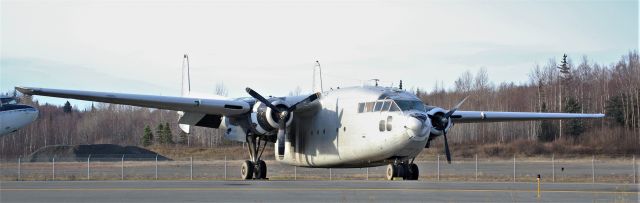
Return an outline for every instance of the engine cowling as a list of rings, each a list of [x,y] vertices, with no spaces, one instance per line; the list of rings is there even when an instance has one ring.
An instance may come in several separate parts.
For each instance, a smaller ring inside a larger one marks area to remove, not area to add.
[[[449,112],[444,109],[437,107],[428,111],[427,114],[429,115],[431,124],[431,129],[430,136],[432,137],[436,137],[442,135],[446,132],[448,132],[452,125],[451,119],[446,119],[446,122],[441,122],[443,121],[438,119],[442,118],[447,112]]]
[[[254,104],[251,115],[251,120],[252,128],[258,133],[262,135],[275,135],[279,127],[280,116],[270,108],[263,103],[259,101]],[[273,99],[275,100],[270,100],[271,104],[275,106],[279,109],[285,110],[289,108],[289,104],[279,99]],[[293,117],[293,112],[290,112],[286,118],[286,126],[289,126],[291,124]]]

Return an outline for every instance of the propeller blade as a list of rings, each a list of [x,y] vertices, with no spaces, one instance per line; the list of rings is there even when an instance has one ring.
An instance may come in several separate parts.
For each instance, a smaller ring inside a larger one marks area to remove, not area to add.
[[[318,91],[317,93],[315,93],[302,100],[295,104],[290,107],[289,107],[288,111],[291,112],[295,110],[299,104],[305,103],[309,103],[314,101],[318,99],[320,94]]]
[[[248,87],[246,88],[246,92],[254,98],[258,100],[274,111],[278,113],[280,113],[280,110],[273,105],[265,98],[260,95],[260,94]]]
[[[446,113],[444,117],[448,119],[462,104],[466,101],[469,96],[467,96],[455,106],[450,111]]]
[[[277,135],[278,148],[277,150],[278,154],[277,155],[279,156],[283,156],[284,154],[285,148],[284,141],[285,143],[286,129],[286,113],[282,112],[280,116],[278,133]]]
[[[446,158],[448,163],[451,164],[451,156],[448,143],[447,139],[446,132],[443,134],[444,140],[445,150]]]

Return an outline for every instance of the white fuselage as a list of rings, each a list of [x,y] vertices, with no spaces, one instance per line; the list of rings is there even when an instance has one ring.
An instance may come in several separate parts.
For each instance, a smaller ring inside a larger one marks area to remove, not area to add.
[[[17,130],[31,123],[37,118],[38,114],[38,110],[32,107],[24,105],[4,104],[0,109],[0,136],[8,134]]]
[[[389,98],[419,101],[416,97],[403,91],[396,90],[389,88],[371,87],[367,88],[348,88],[335,90],[323,93],[320,99],[321,109],[308,115],[295,114],[289,137],[285,145],[285,154],[281,159],[276,155],[276,160],[293,165],[309,167],[363,167],[381,165],[398,159],[403,160],[413,158],[422,151],[425,147],[431,126],[428,120],[420,121],[408,115],[414,113],[425,113],[415,110],[359,112],[359,103],[380,101]],[[423,123],[418,125],[418,129],[414,130],[407,126],[415,125],[416,121]]]

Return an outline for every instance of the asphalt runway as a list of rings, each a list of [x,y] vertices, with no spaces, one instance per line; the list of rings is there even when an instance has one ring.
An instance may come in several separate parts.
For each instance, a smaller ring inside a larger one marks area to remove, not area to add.
[[[537,198],[535,182],[527,183],[454,182],[404,181],[17,181],[1,181],[0,186],[0,203],[13,202],[639,202],[639,186],[635,184],[591,184],[543,183],[541,197]]]

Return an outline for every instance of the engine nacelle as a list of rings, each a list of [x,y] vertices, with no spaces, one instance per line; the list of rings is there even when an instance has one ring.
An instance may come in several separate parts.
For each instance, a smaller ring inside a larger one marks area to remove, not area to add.
[[[263,103],[259,101],[254,104],[252,109],[251,116],[251,124],[255,131],[256,132],[262,135],[275,135],[279,127],[280,116],[274,111]],[[273,99],[275,100],[271,100],[271,104],[275,106],[279,109],[287,109],[290,105],[282,100],[278,99]],[[293,118],[293,111],[286,117],[286,124],[288,127],[291,123]]]
[[[435,107],[427,112],[427,113],[431,119],[430,118],[431,124],[431,129],[430,136],[432,137],[436,137],[442,135],[446,132],[448,132],[452,125],[451,119],[448,119],[446,125],[444,126],[436,119],[433,118],[437,116],[442,116],[448,112],[444,109],[437,107]]]

